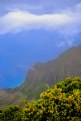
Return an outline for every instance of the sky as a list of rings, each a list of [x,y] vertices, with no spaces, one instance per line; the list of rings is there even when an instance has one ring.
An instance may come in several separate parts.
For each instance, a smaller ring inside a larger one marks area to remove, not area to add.
[[[81,44],[81,1],[79,0],[28,0],[0,0],[0,88],[12,88],[17,87],[22,84],[25,80],[27,75],[28,69],[32,67],[35,63],[44,62],[55,59],[57,57],[67,49]]]

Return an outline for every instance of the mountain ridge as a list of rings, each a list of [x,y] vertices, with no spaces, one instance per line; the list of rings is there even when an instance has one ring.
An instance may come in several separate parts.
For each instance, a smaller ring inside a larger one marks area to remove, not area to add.
[[[0,89],[0,106],[4,106],[10,104],[12,104],[12,102],[16,103],[20,103],[22,99],[23,101],[24,99],[31,100],[32,100],[36,98],[39,98],[39,94],[45,90],[47,89],[46,84],[49,84],[47,85],[52,86],[59,81],[65,79],[67,77],[81,77],[81,45],[78,45],[80,46],[70,48],[58,57],[56,59],[49,61],[46,63],[38,63],[34,65],[34,66],[30,68],[27,74],[26,80],[25,81],[20,87],[13,89]]]

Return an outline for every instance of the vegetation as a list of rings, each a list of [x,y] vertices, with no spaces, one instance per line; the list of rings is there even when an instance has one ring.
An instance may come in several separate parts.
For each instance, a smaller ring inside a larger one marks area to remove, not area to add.
[[[66,121],[81,121],[81,78],[67,78],[67,79],[58,83],[51,88],[48,87],[47,91],[41,93],[40,98],[31,102],[27,102],[23,107],[15,106],[8,106],[4,108],[0,111],[0,121]]]

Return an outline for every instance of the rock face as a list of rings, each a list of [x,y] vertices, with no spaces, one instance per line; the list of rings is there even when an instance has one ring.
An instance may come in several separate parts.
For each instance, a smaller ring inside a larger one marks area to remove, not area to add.
[[[31,100],[35,98],[38,98],[40,93],[46,89],[46,84],[50,85],[51,86],[52,86],[57,82],[61,80],[66,78],[67,77],[73,77],[77,76],[81,77],[81,46],[77,46],[79,47],[75,47],[71,48],[62,54],[57,58],[54,60],[52,60],[46,63],[40,63],[36,64],[31,68],[29,69],[26,80],[25,81],[21,86],[15,89],[0,90],[0,103],[1,107],[3,105],[9,104],[13,102],[15,103],[19,103],[21,99],[22,100],[24,99]]]
[[[62,54],[56,59],[48,62],[46,63],[39,63],[37,64],[29,70],[27,78],[24,84],[27,86],[28,85],[32,83],[33,82],[39,81],[41,85],[43,82],[44,84],[44,82],[49,84],[51,86],[56,83],[56,82],[65,78],[69,76],[73,77],[77,76],[81,76],[81,46],[77,46],[79,47],[74,47],[68,50]]]

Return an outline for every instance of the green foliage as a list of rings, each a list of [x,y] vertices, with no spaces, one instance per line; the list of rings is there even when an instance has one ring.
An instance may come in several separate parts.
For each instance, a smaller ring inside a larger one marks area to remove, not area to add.
[[[26,103],[24,107],[21,109],[20,107],[16,106],[10,106],[3,109],[1,114],[0,115],[1,119],[0,121],[81,121],[81,79],[79,78],[67,78],[67,79],[58,83],[52,88],[48,88],[46,92],[41,93],[40,98],[41,99],[35,100],[31,102]]]
[[[0,112],[0,121],[23,121],[21,119],[22,115],[21,110],[19,106],[11,105],[13,106],[8,106],[3,109],[2,112],[1,114]]]

